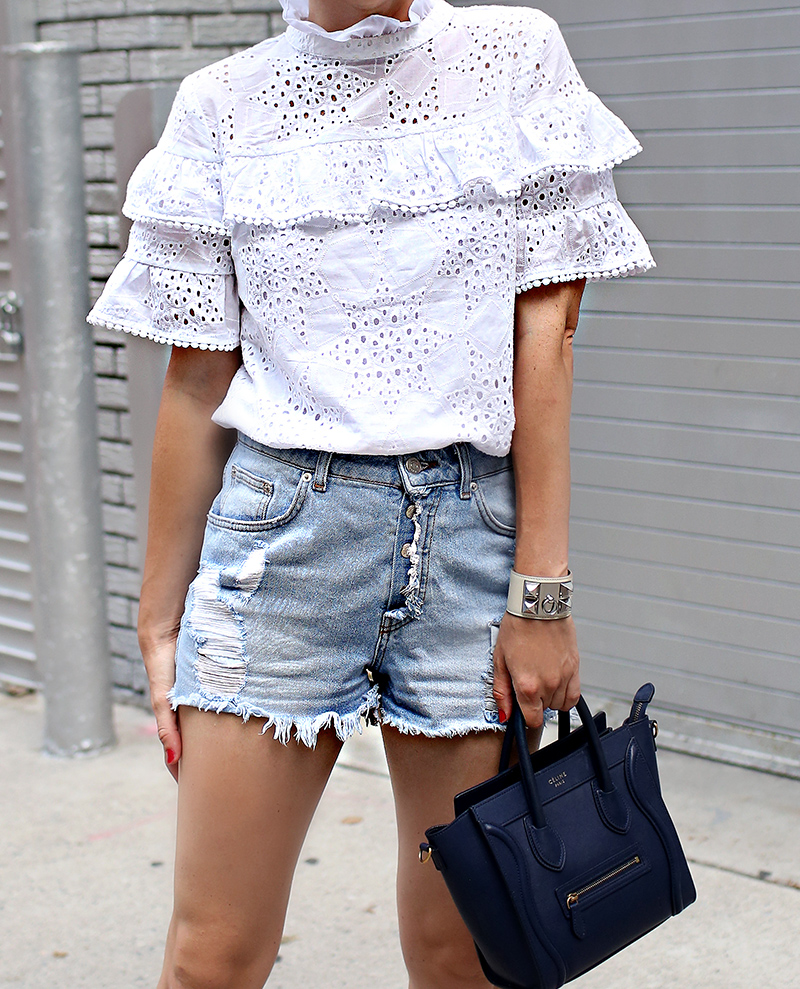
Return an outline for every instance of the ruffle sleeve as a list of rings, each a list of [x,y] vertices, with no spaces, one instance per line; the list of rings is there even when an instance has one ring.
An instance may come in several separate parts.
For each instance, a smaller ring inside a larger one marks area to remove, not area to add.
[[[538,11],[536,15],[546,23],[543,44],[541,28],[529,37],[522,30],[518,39],[518,65],[512,95],[512,112],[515,122],[521,189],[516,201],[518,232],[516,286],[518,293],[539,285],[585,278],[596,279],[644,272],[655,265],[645,240],[617,199],[612,173],[613,167],[640,152],[641,146],[622,121],[588,90],[577,70],[555,21]]]
[[[129,184],[123,213],[134,221],[125,253],[88,317],[88,323],[111,327],[163,343],[212,350],[234,350],[239,344],[239,302],[229,237],[223,219],[220,167],[213,146],[213,138],[200,108],[193,102],[187,82],[181,86],[160,142],[139,164]]]

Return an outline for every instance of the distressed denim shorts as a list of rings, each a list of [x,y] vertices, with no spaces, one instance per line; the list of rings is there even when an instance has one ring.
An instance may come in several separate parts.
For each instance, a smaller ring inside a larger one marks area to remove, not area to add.
[[[270,449],[240,435],[208,517],[199,571],[189,589],[176,652],[176,682],[169,696],[174,709],[181,705],[263,719],[283,743],[294,737],[312,746],[320,729],[330,727],[344,740],[367,719],[428,736],[450,736],[500,726],[492,693],[492,654],[497,628],[504,611],[514,548],[514,484],[510,457],[497,458],[464,444],[402,456],[340,455],[300,449]]]

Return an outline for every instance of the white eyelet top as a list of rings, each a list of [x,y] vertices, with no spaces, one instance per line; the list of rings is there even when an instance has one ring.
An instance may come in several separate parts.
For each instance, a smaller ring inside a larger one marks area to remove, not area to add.
[[[654,265],[646,244],[616,198],[611,168],[641,150],[632,133],[584,86],[553,19],[532,8],[493,6],[454,8],[444,0],[415,0],[407,22],[373,16],[346,31],[330,33],[302,19],[306,0],[286,0],[287,32],[195,73],[183,82],[159,145],[137,166],[123,211],[134,223],[126,251],[88,320],[175,345],[241,351],[243,363],[214,419],[270,446],[308,448],[359,454],[398,454],[467,442],[492,455],[507,453],[513,428],[512,377],[515,294],[548,282],[603,278],[643,271]]]

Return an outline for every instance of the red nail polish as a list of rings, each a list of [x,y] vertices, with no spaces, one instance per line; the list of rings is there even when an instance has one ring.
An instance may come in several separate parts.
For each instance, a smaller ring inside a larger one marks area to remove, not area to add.
[[[508,719],[507,715],[504,710],[500,709],[498,711],[498,716],[500,724],[505,724]]]
[[[171,749],[166,749],[167,761],[167,765],[172,765],[175,761],[176,756],[174,751]]]

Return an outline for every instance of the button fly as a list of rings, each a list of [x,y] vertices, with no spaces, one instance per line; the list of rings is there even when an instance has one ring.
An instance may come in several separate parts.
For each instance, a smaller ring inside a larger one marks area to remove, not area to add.
[[[407,508],[405,513],[407,518],[411,519],[415,517],[416,511],[416,507],[414,504],[410,504]]]
[[[402,546],[401,551],[401,556],[407,559],[410,557],[411,549],[411,543],[407,543]]]
[[[405,466],[408,471],[413,474],[418,474],[422,472],[424,468],[424,464],[416,457],[411,456],[407,460]]]

